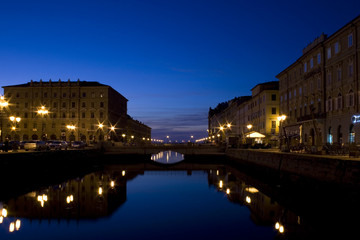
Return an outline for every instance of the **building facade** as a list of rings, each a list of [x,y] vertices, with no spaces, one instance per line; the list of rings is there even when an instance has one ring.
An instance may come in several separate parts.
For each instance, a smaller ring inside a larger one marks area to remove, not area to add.
[[[127,113],[127,99],[111,87],[97,82],[77,81],[44,81],[40,80],[39,82],[33,81],[23,84],[3,87],[4,91],[4,97],[9,104],[7,108],[3,109],[2,120],[2,137],[6,137],[12,140],[52,140],[59,139],[69,141],[79,140],[89,142],[94,142],[108,140],[117,140],[127,129],[128,116]],[[144,137],[150,137],[149,132],[144,133]]]
[[[357,36],[359,36],[360,16],[359,16],[329,37],[323,34],[317,38],[303,50],[303,55],[291,65],[276,76],[279,80],[280,84],[280,111],[288,117],[284,122],[284,130],[290,140],[291,144],[303,144],[311,146],[316,146],[318,150],[326,143],[346,144],[360,142],[360,134],[355,134],[360,132],[360,126],[355,119],[359,114],[360,95],[359,92],[359,46],[360,42]]]
[[[209,109],[209,139],[214,140],[225,141],[231,144],[231,137],[237,143],[244,143],[248,141],[246,135],[251,132],[255,131],[265,136],[261,139],[256,139],[260,142],[265,143],[270,143],[275,145],[278,140],[279,130],[279,81],[273,81],[271,82],[261,83],[252,88],[252,96],[244,96],[233,99],[227,102],[221,103],[214,109]]]

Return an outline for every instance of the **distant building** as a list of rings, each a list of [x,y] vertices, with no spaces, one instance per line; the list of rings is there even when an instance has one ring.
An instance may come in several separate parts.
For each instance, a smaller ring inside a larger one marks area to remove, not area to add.
[[[77,81],[50,81],[45,82],[40,79],[40,82],[32,81],[25,84],[8,86],[4,86],[4,96],[9,105],[2,117],[2,129],[1,136],[6,137],[12,140],[51,140],[60,139],[68,141],[80,140],[90,142],[94,142],[108,140],[118,140],[122,134],[128,131],[127,99],[111,87],[97,82]],[[143,132],[137,131],[136,138],[150,137],[151,133],[146,125],[146,131]],[[10,120],[10,116],[19,117],[21,118],[19,122]]]
[[[335,143],[341,144],[356,143],[360,143],[360,134],[355,134],[360,132],[360,126],[358,120],[360,99],[359,94],[359,72],[360,68],[359,59],[359,51],[360,41],[358,37],[360,33],[360,15],[329,37],[323,34],[317,38],[303,50],[303,55],[287,68],[276,76],[279,80],[280,84],[280,112],[288,116],[284,123],[285,132],[291,140],[291,144],[303,144],[311,146],[317,146],[317,151],[326,143],[332,144]]]
[[[210,108],[208,117],[209,127],[209,136],[211,140],[218,141],[225,141],[231,145],[246,141],[246,135],[250,132],[255,131],[265,136],[259,141],[265,143],[270,143],[275,144],[278,139],[279,127],[278,117],[279,115],[279,81],[272,81],[259,84],[252,88],[252,96],[244,96],[232,99],[227,102],[221,103],[214,109]]]
[[[278,118],[279,114],[279,81],[272,81],[263,83],[257,85],[251,89],[252,93],[252,99],[248,101],[246,114],[245,116],[247,119],[247,125],[252,125],[252,127],[246,131],[255,131],[265,135],[263,142],[268,143],[276,143],[271,141],[277,141],[278,137],[279,130],[278,126],[279,126]]]

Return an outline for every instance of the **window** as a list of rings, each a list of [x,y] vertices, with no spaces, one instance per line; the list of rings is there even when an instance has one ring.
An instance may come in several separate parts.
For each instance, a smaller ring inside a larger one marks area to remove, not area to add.
[[[86,103],[84,102],[82,102],[82,107],[85,108],[86,107]]]
[[[36,129],[37,129],[37,123],[33,123],[33,128]]]
[[[17,99],[18,97],[19,99],[20,95],[17,91],[16,96]]]
[[[19,108],[19,102],[16,102],[16,108]]]
[[[276,128],[276,121],[272,121],[272,128]]]
[[[313,58],[311,58],[310,61],[310,69],[312,69],[314,64],[313,63]]]
[[[56,124],[54,123],[52,123],[52,128],[56,128]]]
[[[300,86],[299,91],[300,97],[302,94],[302,86],[301,88]]]
[[[85,118],[86,115],[85,112],[82,112],[82,118]]]
[[[337,109],[342,109],[342,98],[341,94],[339,94],[337,100]]]
[[[95,93],[93,92],[91,92],[91,97],[94,98],[95,98]]]
[[[72,108],[75,108],[75,102],[72,102]]]
[[[348,36],[348,47],[351,47],[353,44],[353,36],[354,35],[350,34]]]
[[[292,95],[291,94],[291,90],[289,93],[289,98],[290,100]]]
[[[94,102],[91,102],[91,107],[94,108]]]
[[[340,49],[339,42],[336,42],[334,46],[335,54],[339,53]]]
[[[72,98],[75,98],[76,97],[76,93],[72,93]]]
[[[54,108],[57,108],[57,102],[54,102],[53,105]]]
[[[273,107],[272,110],[272,114],[276,114],[276,107]]]
[[[55,91],[53,95],[55,99],[56,97],[57,99],[57,93]]]
[[[82,128],[85,129],[85,123],[82,123]]]
[[[320,64],[321,62],[321,55],[319,52],[317,55],[317,64]]]
[[[327,59],[330,59],[331,57],[331,47],[327,48]]]
[[[100,102],[100,107],[103,108],[104,106],[104,102]]]
[[[44,98],[47,98],[48,96],[47,92],[44,92]]]
[[[57,114],[55,113],[53,113],[53,118],[57,118]]]
[[[24,123],[24,128],[27,128],[28,124],[27,126],[27,123]]]
[[[331,84],[332,80],[332,76],[331,72],[328,72],[328,77],[327,78],[328,80],[328,84]]]
[[[36,99],[37,97],[38,99],[38,93],[37,92],[34,94]],[[9,98],[11,96],[10,94]]]
[[[63,102],[62,105],[63,108],[66,108],[66,102]]]
[[[342,73],[341,68],[338,68],[337,71],[337,80],[340,81],[341,81]]]
[[[104,117],[104,113],[102,112],[100,112],[100,118],[103,119]]]
[[[72,112],[71,115],[72,118],[75,118],[75,112]]]
[[[64,112],[62,112],[62,118],[66,118],[66,113]]]
[[[24,114],[24,118],[28,118],[28,112],[25,112]]]
[[[274,101],[276,101],[276,94],[272,94],[271,96],[271,100]]]
[[[304,72],[307,72],[307,63],[305,61],[304,66]]]
[[[283,100],[283,96],[280,96],[280,102],[284,101]]]
[[[82,98],[83,96],[85,99],[86,95],[86,92],[83,92],[82,94]]]
[[[319,77],[317,80],[317,88],[320,89],[321,89],[321,80]]]
[[[62,97],[63,95],[64,99],[66,97],[66,93],[63,93]]]
[[[25,92],[25,98],[28,98],[28,92]]]
[[[353,62],[349,63],[348,68],[348,75],[349,77],[353,76],[353,63],[351,63]]]
[[[95,118],[95,116],[94,112],[91,112],[91,118]]]

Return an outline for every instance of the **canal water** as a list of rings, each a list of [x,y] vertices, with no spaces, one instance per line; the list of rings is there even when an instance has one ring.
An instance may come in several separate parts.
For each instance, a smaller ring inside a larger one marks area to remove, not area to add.
[[[343,202],[335,202],[330,198],[325,202],[312,193],[306,197],[302,194],[288,195],[280,190],[281,186],[261,180],[243,171],[241,167],[211,162],[212,163],[193,164],[181,161],[176,153],[171,153],[175,160],[164,160],[176,164],[168,165],[151,164],[158,159],[153,158],[144,164],[118,164],[106,165],[98,170],[48,186],[45,179],[42,187],[7,199],[1,199],[0,208],[0,239],[170,239],[323,239],[329,236],[340,236],[344,240],[350,233],[357,232],[356,227],[359,223],[359,219],[349,220],[353,216],[357,216],[358,208],[352,206],[350,198],[346,207]],[[334,196],[341,193],[333,192]]]

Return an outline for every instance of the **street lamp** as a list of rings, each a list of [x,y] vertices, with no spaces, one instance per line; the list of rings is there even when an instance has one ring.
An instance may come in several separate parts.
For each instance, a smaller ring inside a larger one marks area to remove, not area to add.
[[[279,122],[279,130],[280,142],[279,147],[281,150],[282,142],[282,131],[284,132],[285,136],[286,139],[286,133],[283,128],[282,123],[282,122],[286,120],[286,115],[281,115],[277,117],[277,118]],[[286,140],[287,142],[287,139]]]
[[[1,128],[0,131],[0,141],[3,142],[3,133],[2,129],[3,125],[2,120],[3,116],[2,115],[4,111],[4,108],[8,107],[9,103],[5,100],[4,96],[1,96],[0,99],[0,115],[1,113],[0,118],[1,118],[0,121]]]
[[[67,125],[66,128],[71,131],[72,135],[73,135],[74,130],[75,132],[76,127],[73,125]],[[71,138],[70,141],[72,141]]]
[[[46,134],[44,133],[45,131],[44,116],[45,116],[50,112],[44,107],[46,106],[41,106],[37,111],[37,115],[38,114],[41,116],[42,120],[42,140],[46,140]]]
[[[12,131],[16,131],[16,130],[18,126],[18,124],[21,120],[21,118],[19,117],[11,116],[10,115],[9,120],[14,124],[16,125],[13,125],[11,129]],[[15,132],[14,134],[14,141],[15,139]]]
[[[103,139],[102,130],[103,132],[104,125],[101,123],[98,124],[98,129],[100,129],[99,141],[102,141]]]

